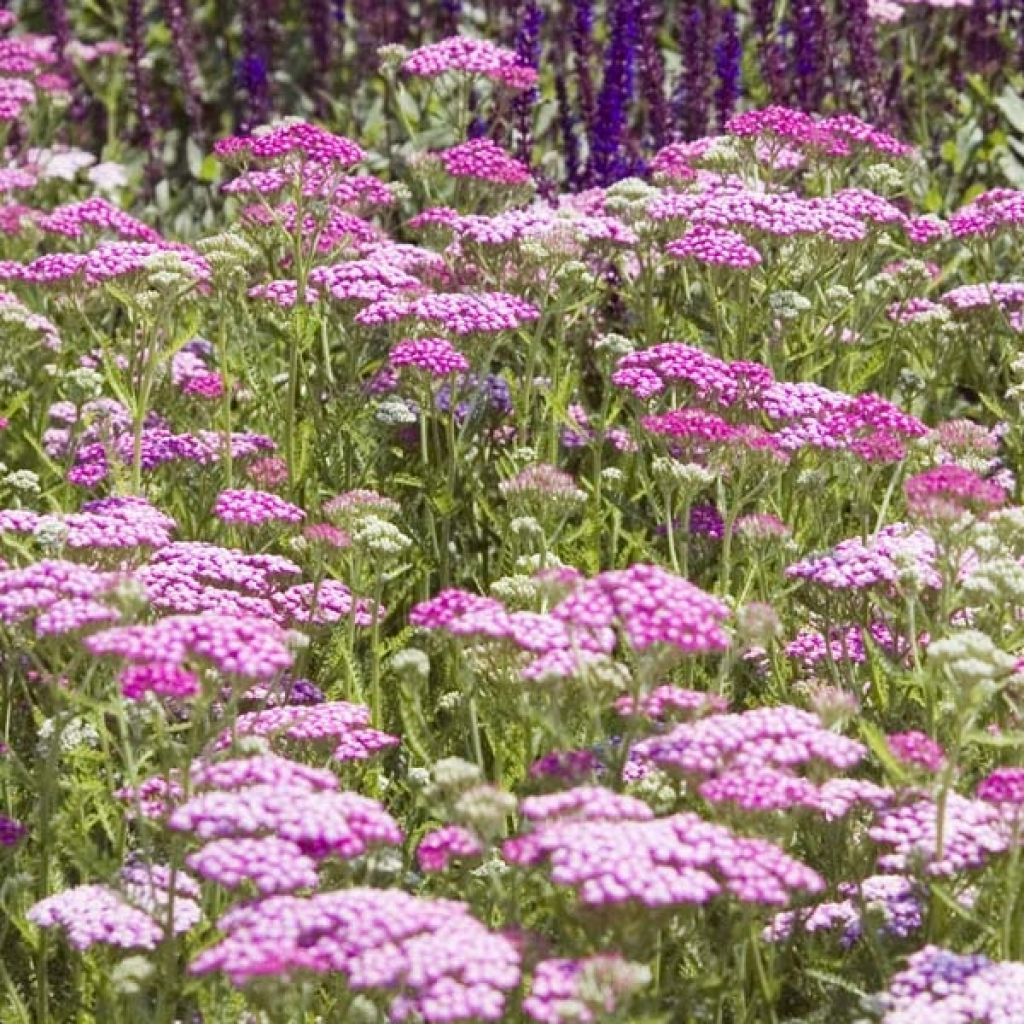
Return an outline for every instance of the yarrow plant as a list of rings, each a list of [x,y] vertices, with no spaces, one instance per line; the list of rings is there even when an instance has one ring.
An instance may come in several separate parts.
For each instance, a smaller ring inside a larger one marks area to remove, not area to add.
[[[0,14],[0,784],[0,1019],[39,1022],[541,1022],[1018,1021],[1024,943],[1021,683],[1024,676],[1024,519],[1017,476],[1024,451],[1024,213],[1010,130],[1018,120],[1019,11],[1011,4],[590,2],[495,4],[137,2],[120,5],[116,42],[91,6],[53,1]]]

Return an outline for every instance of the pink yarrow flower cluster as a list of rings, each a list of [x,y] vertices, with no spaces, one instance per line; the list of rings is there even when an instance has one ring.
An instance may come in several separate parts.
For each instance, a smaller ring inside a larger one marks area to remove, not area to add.
[[[456,178],[470,178],[510,186],[524,185],[531,177],[529,169],[522,163],[491,140],[486,138],[472,139],[443,151],[438,155],[447,174]]]
[[[442,338],[427,337],[407,339],[400,342],[393,347],[389,355],[389,363],[394,369],[409,368],[418,369],[432,376],[443,377],[469,371],[470,361],[446,339]]]
[[[505,859],[524,868],[549,863],[554,883],[573,887],[584,905],[606,907],[629,905],[658,908],[707,903],[720,895],[755,904],[784,905],[795,895],[820,892],[825,886],[818,874],[766,840],[741,838],[725,827],[707,822],[687,811],[664,818],[637,819],[631,812],[624,819],[612,803],[606,818],[556,819],[544,822],[526,835],[505,841],[503,848]]]
[[[536,306],[515,295],[498,292],[482,293],[433,293],[415,299],[393,298],[374,302],[356,315],[355,321],[364,326],[374,326],[411,319],[427,323],[435,323],[457,336],[513,330],[538,318],[540,313]]]
[[[342,701],[332,701],[306,706],[290,704],[241,713],[231,728],[222,732],[215,742],[215,747],[223,749],[235,742],[238,737],[254,736],[263,737],[274,743],[307,744],[326,742],[334,745],[333,758],[340,761],[354,761],[365,760],[399,743],[399,738],[370,727],[370,712],[367,707]]]
[[[272,164],[283,161],[293,161],[347,168],[363,160],[366,154],[358,145],[345,137],[336,135],[318,126],[295,119],[288,119],[277,124],[258,129],[248,136],[239,136],[220,139],[214,146],[214,152],[220,159],[247,160]]]
[[[763,262],[760,253],[737,232],[701,224],[692,228],[678,239],[667,244],[664,250],[668,255],[680,260],[691,259],[708,265],[729,267],[735,269],[749,269]]]
[[[408,74],[423,77],[435,77],[453,71],[486,77],[498,84],[515,91],[529,88],[537,83],[537,72],[522,62],[516,52],[498,46],[486,40],[457,35],[412,51],[402,63],[402,70]]]
[[[224,938],[192,961],[192,974],[225,973],[235,985],[296,970],[341,974],[352,991],[374,990],[394,993],[388,1014],[392,1020],[420,1019],[429,1024],[453,1024],[460,1021],[499,1021],[505,1018],[507,994],[520,983],[519,953],[511,940],[489,931],[471,916],[466,905],[448,900],[423,900],[399,890],[358,888],[318,893],[310,897],[276,896],[231,910],[217,921]]]
[[[271,620],[245,617],[209,614],[171,616],[149,624],[118,627],[101,631],[86,638],[84,644],[92,654],[114,656],[136,664],[160,663],[177,665],[196,660],[229,675],[259,680],[272,678],[292,665],[293,657],[286,632]]]
[[[250,489],[233,489],[221,491],[215,502],[213,511],[215,516],[223,522],[230,524],[256,526],[274,522],[283,523],[299,523],[305,518],[305,512],[297,506],[284,500],[274,493]]]

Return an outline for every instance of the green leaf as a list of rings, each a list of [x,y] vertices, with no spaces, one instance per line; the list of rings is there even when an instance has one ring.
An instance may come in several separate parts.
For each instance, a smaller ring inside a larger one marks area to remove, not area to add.
[[[1024,135],[1024,99],[1015,91],[1008,86],[999,97],[994,101],[995,105],[1018,134]]]

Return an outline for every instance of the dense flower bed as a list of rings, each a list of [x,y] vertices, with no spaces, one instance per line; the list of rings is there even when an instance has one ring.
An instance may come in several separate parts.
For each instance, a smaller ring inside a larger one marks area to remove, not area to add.
[[[661,147],[648,175],[565,194],[544,193],[529,156],[465,134],[467,108],[423,106],[415,139],[455,139],[411,154],[401,180],[382,170],[391,155],[297,118],[218,141],[210,150],[226,180],[191,233],[128,207],[132,190],[52,138],[53,40],[24,33],[5,17],[9,138],[2,179],[0,423],[0,902],[0,1019],[40,1021],[670,1021],[1024,1022],[1024,902],[1021,898],[1024,519],[1016,473],[1024,442],[1022,192],[991,189],[944,217],[923,212],[919,152],[855,116],[771,106],[724,120],[722,135]],[[491,114],[529,117],[536,72],[515,50],[456,35],[407,54],[389,79],[404,112],[435,90],[487,83]]]

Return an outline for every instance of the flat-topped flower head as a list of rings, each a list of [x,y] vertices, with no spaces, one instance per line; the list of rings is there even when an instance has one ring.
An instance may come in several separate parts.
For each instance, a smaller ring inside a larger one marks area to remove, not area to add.
[[[855,766],[865,754],[864,745],[826,729],[816,714],[784,704],[778,707],[759,708],[736,714],[718,714],[678,725],[666,733],[643,740],[634,747],[637,753],[663,769],[701,778],[715,776],[730,769],[761,768],[776,768],[787,771],[814,765],[845,771]]]
[[[278,742],[293,744],[324,742],[334,747],[333,759],[341,761],[365,760],[398,744],[399,738],[369,726],[370,712],[367,707],[342,701],[331,701],[308,705],[288,704],[241,713],[231,728],[222,732],[214,744],[219,748],[228,747],[240,737],[258,736],[268,739],[272,744]]]
[[[696,718],[713,712],[726,712],[729,702],[720,695],[683,688],[672,684],[663,684],[656,687],[649,693],[638,698],[624,696],[616,699],[615,708],[618,715],[643,717],[655,721]]]
[[[873,998],[879,1008],[881,1024],[924,1024],[928,1022],[970,1022],[974,1024],[1013,1024],[1021,1019],[1021,994],[1024,989],[1024,962],[994,962],[981,954],[961,954],[929,944],[909,957],[906,968],[893,976],[887,991]]]
[[[305,518],[305,513],[302,509],[273,493],[251,489],[231,489],[221,491],[214,504],[214,515],[223,522],[228,524],[258,526],[270,523],[299,523]]]
[[[356,322],[364,326],[373,326],[410,320],[436,325],[458,336],[480,333],[493,333],[515,329],[539,318],[540,312],[536,306],[518,296],[501,292],[466,293],[433,293],[416,298],[392,298],[373,303],[362,310],[355,317]]]
[[[1024,808],[1024,768],[1008,767],[994,770],[978,785],[976,793],[981,800],[997,805],[1015,809]]]
[[[455,178],[469,178],[503,185],[514,186],[526,184],[531,178],[529,169],[521,162],[488,138],[476,138],[440,152],[439,158],[447,174]]]
[[[998,484],[982,477],[972,470],[956,464],[951,463],[936,466],[908,478],[904,484],[908,509],[916,516],[929,519],[957,519],[966,512],[982,514],[1005,505],[1008,499],[1006,491]]]
[[[946,762],[945,752],[939,743],[926,734],[915,730],[886,735],[886,744],[890,752],[897,760],[906,765],[933,773],[942,769]]]
[[[389,355],[389,363],[394,369],[409,368],[421,370],[431,376],[441,377],[468,372],[470,368],[469,360],[446,339],[442,338],[427,337],[406,339],[395,345]]]
[[[666,254],[678,260],[692,260],[706,265],[728,267],[734,269],[750,269],[761,264],[762,256],[743,236],[736,232],[707,225],[696,225],[678,239],[668,243],[665,247]]]
[[[306,855],[296,843],[274,836],[259,838],[230,838],[213,840],[186,858],[186,865],[201,877],[213,881],[227,889],[235,889],[249,882],[262,895],[292,892],[299,889],[315,888],[319,880],[314,859]]]
[[[231,137],[219,140],[214,147],[214,152],[220,159],[245,160],[269,164],[294,162],[327,165],[340,169],[351,167],[365,158],[364,150],[351,140],[334,134],[318,126],[296,119],[286,119],[276,124],[259,128],[250,135]]]
[[[506,1020],[506,997],[520,982],[519,953],[510,938],[492,932],[470,915],[469,906],[455,901],[421,899],[399,890],[356,887],[301,897],[281,895],[233,908],[216,923],[224,938],[192,960],[192,974],[224,973],[238,987],[263,977],[287,976],[297,971],[342,974],[350,990],[384,992],[390,996],[389,1017],[393,1020],[419,1019],[428,1024]]]
[[[862,936],[868,911],[877,917],[881,934],[897,938],[908,938],[920,930],[924,922],[925,888],[918,880],[899,874],[872,875],[859,883],[843,883],[838,887],[842,900],[821,902],[806,910],[786,911],[776,915],[761,937],[768,942],[782,942],[800,933],[838,932],[842,946],[848,948]]]
[[[723,603],[687,581],[657,566],[637,564],[627,569],[608,571],[582,583],[553,609],[552,616],[568,624],[587,629],[620,628],[635,651],[644,651],[655,645],[665,645],[686,654],[704,654],[724,651],[729,645],[729,638],[723,626],[730,612]]]
[[[659,909],[707,903],[719,896],[730,896],[742,902],[769,905],[785,905],[794,896],[822,891],[824,883],[817,873],[765,840],[741,838],[724,826],[712,824],[689,812],[647,820],[560,820],[546,822],[525,835],[504,842],[505,860],[526,867],[549,863],[552,882],[574,888],[583,905],[610,908],[623,904]]]
[[[416,852],[417,861],[421,871],[429,874],[447,871],[452,861],[476,860],[483,854],[484,848],[480,840],[471,830],[459,825],[449,825],[428,832],[420,842]]]
[[[879,857],[878,864],[882,870],[904,872],[920,869],[930,876],[944,878],[984,866],[991,858],[1008,850],[1011,844],[1011,831],[999,808],[990,802],[970,799],[951,792],[947,795],[941,810],[932,797],[926,796],[881,812],[867,834],[878,845],[889,850]],[[940,850],[940,832],[938,824],[942,822]]]
[[[404,60],[401,67],[405,73],[420,77],[435,77],[450,72],[482,76],[508,89],[517,91],[532,87],[537,81],[537,72],[522,61],[515,51],[503,48],[486,40],[457,35],[413,50]]]
[[[171,616],[149,624],[117,627],[95,633],[85,639],[85,646],[92,654],[116,656],[132,663],[181,665],[192,660],[203,662],[228,675],[258,680],[272,678],[291,666],[294,656],[285,631],[270,619],[208,614]]]
[[[620,1011],[632,995],[650,983],[652,973],[645,965],[630,962],[616,954],[601,954],[579,959],[545,959],[535,966],[528,998],[523,1000],[522,1008],[528,1018],[541,1024],[567,1024],[572,1021],[588,1024]]]
[[[511,503],[528,507],[537,506],[564,509],[579,505],[586,499],[586,495],[571,475],[549,464],[539,463],[525,467],[513,477],[500,483],[499,489],[503,496]]]

